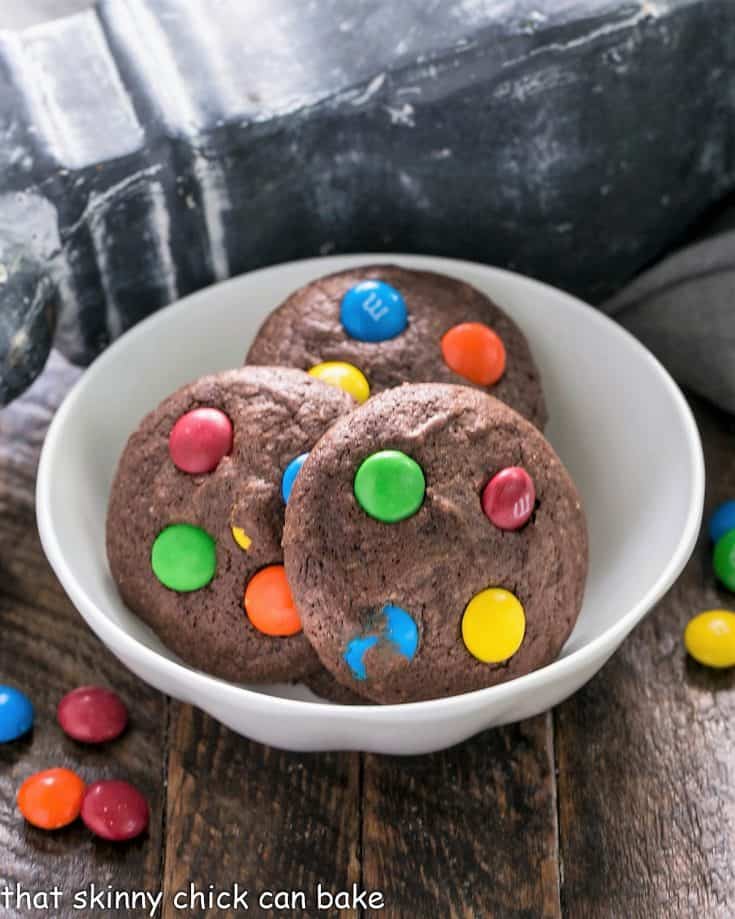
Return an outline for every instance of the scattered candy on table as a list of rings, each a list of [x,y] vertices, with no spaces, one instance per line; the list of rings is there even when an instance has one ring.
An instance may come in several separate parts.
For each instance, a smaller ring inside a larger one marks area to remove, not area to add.
[[[288,503],[290,494],[297,476],[308,456],[308,453],[303,453],[290,462],[283,473],[281,485],[281,492],[284,503]]]
[[[119,780],[102,780],[94,783],[87,788],[81,804],[81,818],[87,828],[96,835],[109,841],[128,841],[142,834],[147,828],[149,821],[149,809],[146,799],[131,783]]]
[[[354,493],[359,506],[370,516],[384,523],[397,523],[415,514],[422,505],[425,494],[425,478],[421,466],[411,457],[401,451],[393,450],[382,450],[369,456],[360,464],[354,479]]]
[[[363,403],[370,397],[370,387],[366,377],[358,368],[346,362],[336,361],[330,361],[317,364],[308,371],[309,375],[326,383],[341,388],[354,398],[359,405]]]
[[[18,808],[27,821],[40,829],[53,830],[66,826],[76,820],[80,813],[85,789],[85,784],[77,774],[67,768],[53,768],[33,775],[26,779],[19,789],[17,797]]]
[[[260,570],[248,582],[244,597],[244,606],[249,620],[258,631],[271,636],[284,637],[298,634],[302,629],[300,618],[295,606],[283,565],[271,565]]]
[[[73,739],[85,743],[95,744],[108,742],[120,736],[127,726],[128,714],[126,707],[117,694],[106,688],[95,686],[83,686],[72,691],[63,697],[57,708],[57,719],[63,731]]]
[[[504,373],[506,364],[506,354],[504,344],[500,338],[492,329],[480,322],[465,322],[457,325],[448,330],[441,339],[441,349],[444,361],[450,369],[460,376],[478,385],[487,386],[497,383]]]
[[[515,595],[507,590],[499,588],[488,588],[476,594],[466,607],[461,623],[462,637],[467,650],[476,658],[485,663],[500,663],[512,657],[521,646],[525,633],[525,615],[523,607]]]
[[[715,545],[714,552],[713,561],[715,573],[720,582],[730,591],[735,591],[735,530],[730,530],[719,538]]]
[[[127,782],[118,780],[103,780],[86,787],[84,781],[72,770],[65,768],[53,768],[32,775],[23,782],[17,793],[17,807],[27,822],[40,829],[52,831],[69,825],[81,815],[83,822],[94,834],[107,840],[124,841],[135,838],[146,830],[149,820],[149,809],[146,800],[136,788]],[[125,729],[128,719],[127,709],[117,694],[103,687],[82,686],[66,694],[57,706],[57,715],[60,726],[71,738],[88,743],[101,743],[118,737]],[[10,687],[0,687],[0,727],[2,727],[3,699],[13,699],[13,711],[19,705],[24,719],[14,724],[32,723],[33,709],[25,695]]]
[[[29,732],[33,725],[34,717],[33,705],[27,696],[19,690],[10,686],[0,685],[0,743],[12,742]]]
[[[710,519],[709,530],[710,538],[715,543],[728,532],[735,529],[735,500],[728,500],[719,505],[713,513]]]
[[[346,292],[341,301],[340,320],[347,334],[354,339],[367,342],[381,342],[395,337],[405,330],[408,321],[406,304],[401,294],[394,288],[383,281],[375,280],[366,280],[355,285]]]
[[[725,610],[718,609],[702,612],[692,618],[686,627],[684,634],[684,643],[689,654],[700,663],[710,667],[723,668],[735,666],[735,613]]]
[[[151,564],[155,575],[164,586],[177,592],[188,592],[200,589],[212,580],[216,571],[216,548],[214,539],[203,529],[189,524],[174,524],[161,531],[154,541],[151,554]]]
[[[530,518],[533,512],[535,501],[535,489],[533,481],[525,469],[516,466],[503,469],[491,478],[483,490],[481,500],[484,513],[495,526],[503,530],[516,530],[522,527]]]
[[[214,408],[202,407],[190,411],[181,416],[172,428],[169,438],[169,450],[172,461],[181,471],[191,474],[201,474],[213,471],[225,455],[231,453],[233,442],[233,427],[229,418],[221,410]]]

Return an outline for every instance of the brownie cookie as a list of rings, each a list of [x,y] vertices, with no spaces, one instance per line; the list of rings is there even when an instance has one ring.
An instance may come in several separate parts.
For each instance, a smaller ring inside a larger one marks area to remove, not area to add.
[[[362,697],[349,688],[340,683],[323,667],[319,665],[318,669],[304,677],[301,682],[314,693],[326,701],[342,705],[362,705],[371,704],[370,700]]]
[[[538,430],[505,404],[475,389],[445,384],[417,384],[385,391],[334,424],[313,449],[297,479],[287,508],[283,542],[286,571],[305,632],[323,663],[342,684],[379,703],[407,702],[451,695],[498,684],[546,665],[557,657],[580,612],[587,569],[587,533],[580,497],[555,452]]]
[[[513,321],[484,294],[468,284],[449,276],[390,265],[376,265],[348,270],[316,280],[293,293],[263,324],[246,357],[247,364],[274,364],[299,367],[324,380],[344,386],[360,403],[370,396],[405,382],[443,382],[475,386],[503,400],[542,430],[547,418],[540,376],[523,333]]]
[[[288,587],[282,563],[281,539],[286,498],[302,459],[325,430],[354,404],[347,394],[294,369],[251,367],[207,376],[178,390],[146,416],[127,442],[112,487],[107,516],[107,552],[112,576],[125,603],[155,630],[163,642],[190,665],[235,682],[291,681],[320,666],[305,636]]]

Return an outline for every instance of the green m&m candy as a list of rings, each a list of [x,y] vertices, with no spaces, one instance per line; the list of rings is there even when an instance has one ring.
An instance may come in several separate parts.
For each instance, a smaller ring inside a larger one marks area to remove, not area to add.
[[[188,592],[200,589],[208,584],[216,573],[216,548],[215,541],[204,529],[188,524],[174,524],[161,531],[153,543],[151,554],[151,563],[154,574],[165,587],[177,592]]]
[[[413,515],[421,506],[425,493],[425,479],[423,471],[417,462],[405,453],[395,450],[384,450],[368,456],[359,467],[354,479],[354,494],[361,508],[370,516],[382,522],[391,523],[403,520]]]
[[[719,538],[715,545],[714,554],[714,567],[717,578],[721,581],[723,585],[731,591],[735,591],[735,530],[730,530]]]

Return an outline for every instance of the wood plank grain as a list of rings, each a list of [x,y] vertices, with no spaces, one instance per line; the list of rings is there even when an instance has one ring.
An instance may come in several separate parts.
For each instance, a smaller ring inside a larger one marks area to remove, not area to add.
[[[716,590],[711,567],[711,548],[704,535],[680,580],[594,680],[556,711],[556,737],[559,777],[560,829],[563,877],[562,900],[565,916],[600,919],[626,917],[732,917],[735,900],[735,671],[718,672],[699,666],[685,655],[681,638],[687,620],[698,611],[719,606],[735,609],[733,595]],[[699,403],[697,408],[707,464],[707,507],[735,493],[735,437],[732,420]]]
[[[363,883],[366,888],[383,890],[386,901],[385,915],[396,918],[426,916],[457,917],[556,917],[560,916],[558,874],[555,783],[550,715],[543,715],[525,722],[482,734],[456,748],[429,756],[405,758],[366,756],[364,770]],[[369,910],[367,916],[380,914]]]
[[[91,887],[124,891],[159,889],[162,845],[164,735],[160,727],[166,722],[166,698],[144,686],[102,647],[66,598],[43,554],[35,527],[33,492],[38,453],[52,413],[78,373],[55,356],[43,376],[24,397],[0,413],[0,681],[18,686],[30,695],[37,713],[33,735],[0,748],[0,888],[21,884],[26,891],[39,892],[59,886],[63,895],[58,908],[48,913],[60,917],[103,914],[93,909],[73,911],[73,894]],[[108,777],[128,778],[142,789],[152,807],[150,834],[129,845],[117,846],[94,840],[80,823],[50,835],[26,825],[14,807],[17,789],[25,777],[39,770],[60,765],[75,769],[87,781]],[[55,706],[65,692],[83,683],[100,683],[114,687],[126,701],[132,714],[131,726],[122,738],[103,748],[90,748],[67,739],[55,722]],[[1,906],[0,915],[25,915],[29,911]]]
[[[330,890],[347,889],[359,880],[359,754],[296,754],[279,751],[241,738],[191,706],[172,704],[168,777],[167,842],[164,867],[165,919],[182,916],[176,909],[175,895],[188,892],[192,883],[198,891],[206,892],[211,884],[217,891],[231,891],[235,883],[249,891],[249,915],[278,915],[282,912],[258,908],[258,896],[265,891],[304,891],[308,908],[282,911],[286,915],[315,915],[314,892],[319,882]],[[232,915],[224,908],[214,908],[207,916]],[[356,916],[352,910],[340,912],[340,916]],[[337,915],[326,911],[318,915]]]

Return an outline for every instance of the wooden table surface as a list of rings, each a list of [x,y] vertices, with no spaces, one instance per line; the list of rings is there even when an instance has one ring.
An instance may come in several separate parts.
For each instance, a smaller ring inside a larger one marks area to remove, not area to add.
[[[34,480],[39,451],[52,413],[79,372],[54,355],[44,375],[27,395],[0,413],[0,679],[30,693],[38,712],[33,736],[0,748],[0,886],[37,892],[59,887],[64,895],[53,916],[147,915],[145,909],[73,911],[73,893],[91,890],[163,892],[159,916],[234,915],[226,910],[176,910],[174,895],[194,884],[201,890],[249,889],[249,915],[314,915],[314,889],[382,891],[384,910],[342,910],[343,916],[436,917],[730,917],[735,915],[735,673],[707,671],[684,656],[680,636],[689,615],[703,608],[735,606],[734,596],[717,592],[711,573],[710,551],[704,538],[676,585],[596,678],[552,713],[481,735],[450,751],[410,759],[348,753],[298,755],[280,752],[243,739],[191,707],[169,700],[130,675],[89,631],[54,577],[40,547],[34,516]],[[153,809],[149,836],[125,847],[95,842],[80,824],[50,835],[26,826],[15,809],[15,793],[24,776],[58,764],[76,768],[84,778],[119,776],[142,787]],[[134,717],[130,731],[104,751],[89,750],[65,738],[54,721],[55,704],[68,689],[89,682],[109,684],[123,695]],[[695,401],[707,462],[707,508],[735,493],[735,422]],[[265,890],[305,890],[311,907],[278,913],[259,909],[254,896]],[[0,916],[33,915],[24,905],[0,901]]]

